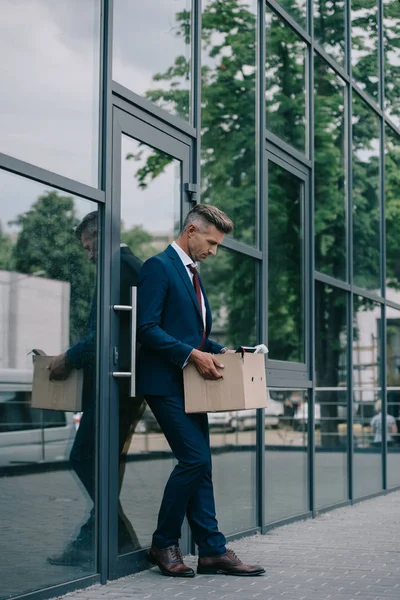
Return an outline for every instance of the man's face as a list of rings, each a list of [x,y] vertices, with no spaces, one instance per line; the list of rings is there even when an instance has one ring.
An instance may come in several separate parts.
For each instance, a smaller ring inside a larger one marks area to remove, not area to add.
[[[187,231],[188,237],[188,243],[189,253],[194,262],[202,262],[210,255],[216,255],[218,245],[221,244],[224,238],[224,234],[217,229],[214,225],[210,225],[205,231],[200,231],[195,224],[189,226]]]
[[[97,231],[95,230],[93,231],[83,231],[81,237],[81,243],[83,248],[88,251],[88,256],[89,260],[95,263],[97,262]]]

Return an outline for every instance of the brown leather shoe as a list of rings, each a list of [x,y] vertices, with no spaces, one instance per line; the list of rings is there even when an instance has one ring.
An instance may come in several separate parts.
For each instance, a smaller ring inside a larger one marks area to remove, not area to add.
[[[175,577],[194,577],[195,573],[193,569],[184,564],[181,551],[178,546],[171,546],[161,549],[152,546],[149,551],[148,558],[151,563],[157,565],[163,575]]]
[[[245,565],[236,555],[233,550],[228,549],[225,554],[211,557],[200,557],[198,561],[197,574],[220,574],[242,576],[253,576],[260,575],[265,573],[265,569],[259,565]]]

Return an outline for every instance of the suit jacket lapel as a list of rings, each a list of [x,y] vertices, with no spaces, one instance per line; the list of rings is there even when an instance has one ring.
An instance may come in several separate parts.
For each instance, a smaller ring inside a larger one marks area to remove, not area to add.
[[[202,316],[201,311],[194,288],[186,268],[183,264],[182,261],[174,249],[169,245],[165,251],[166,253],[172,261],[173,264],[183,281],[192,299],[199,316],[202,321]]]

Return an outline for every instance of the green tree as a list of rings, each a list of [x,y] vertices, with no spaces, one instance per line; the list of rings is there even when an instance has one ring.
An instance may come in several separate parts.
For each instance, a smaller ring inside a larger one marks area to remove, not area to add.
[[[43,270],[46,278],[70,282],[70,343],[74,343],[85,335],[95,282],[95,267],[88,259],[85,252],[74,235],[74,229],[78,223],[74,201],[72,197],[60,195],[57,191],[50,191],[40,196],[28,211],[18,216],[12,224],[19,228],[19,234],[13,249],[12,256],[14,268],[19,272],[28,274]]]
[[[143,261],[157,253],[151,243],[153,239],[151,234],[145,230],[142,226],[135,226],[126,231],[122,222],[121,233],[121,241],[126,244],[135,255]]]

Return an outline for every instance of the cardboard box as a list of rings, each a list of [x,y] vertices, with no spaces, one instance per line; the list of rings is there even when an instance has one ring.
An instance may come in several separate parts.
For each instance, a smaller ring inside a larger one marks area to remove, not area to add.
[[[53,357],[42,354],[33,356],[34,371],[33,380],[31,407],[35,408],[76,412],[81,412],[82,408],[83,371],[74,369],[65,381],[50,381],[48,367]]]
[[[218,356],[225,369],[221,369],[224,378],[216,380],[205,380],[198,372],[193,364],[188,364],[183,371],[184,377],[185,413],[194,413],[241,410],[246,409],[263,408],[267,407],[267,389],[264,354],[237,353]]]

